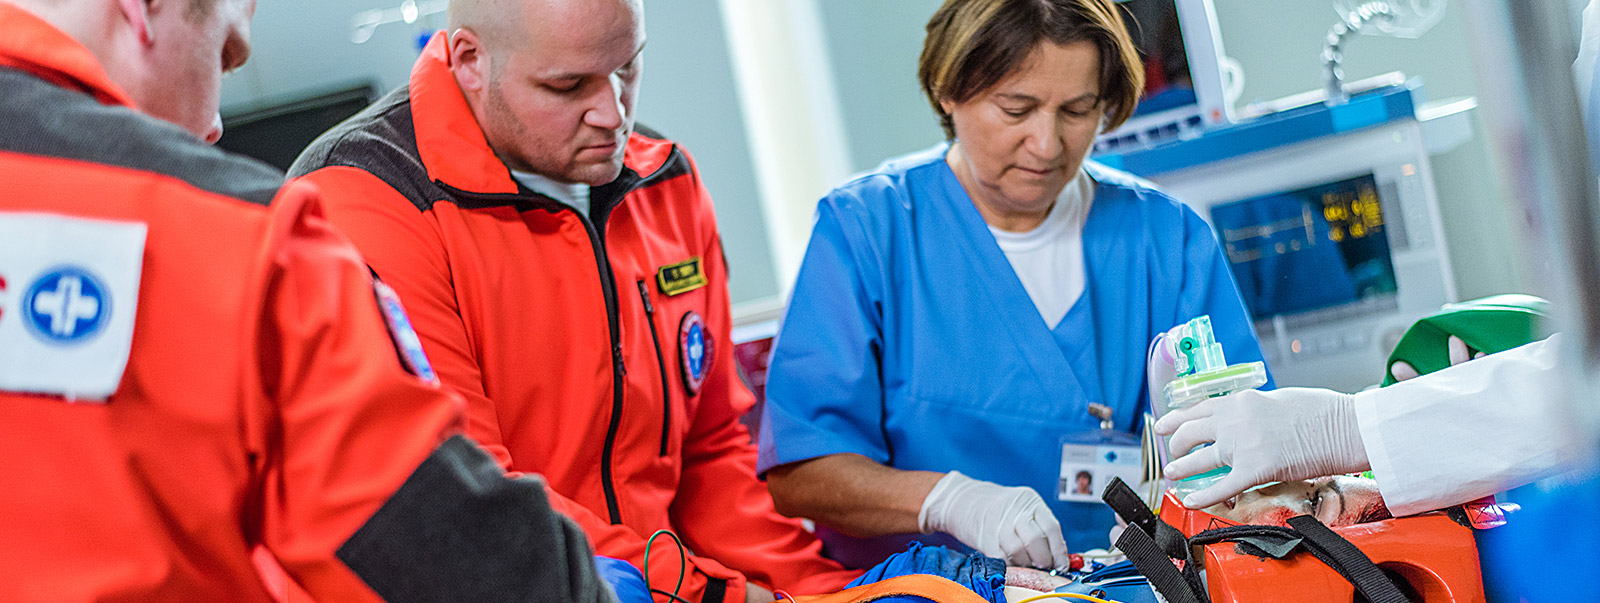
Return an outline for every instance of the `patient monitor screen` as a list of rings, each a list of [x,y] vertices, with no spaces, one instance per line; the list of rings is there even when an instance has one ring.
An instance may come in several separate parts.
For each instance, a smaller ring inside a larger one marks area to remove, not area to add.
[[[1146,78],[1144,91],[1134,115],[1145,115],[1196,104],[1197,100],[1190,72],[1189,62],[1181,29],[1175,0],[1125,0],[1120,4],[1134,41],[1143,60]]]
[[[1397,292],[1397,286],[1376,179],[1370,174],[1292,191],[1271,194],[1212,207],[1211,215],[1249,312],[1257,319],[1339,305]]]

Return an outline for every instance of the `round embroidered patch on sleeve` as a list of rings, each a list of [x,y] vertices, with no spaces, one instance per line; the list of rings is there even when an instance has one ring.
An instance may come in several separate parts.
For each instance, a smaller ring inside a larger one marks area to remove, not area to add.
[[[702,317],[697,312],[689,311],[683,317],[680,322],[679,345],[681,373],[686,394],[693,397],[699,392],[712,362],[713,346]]]

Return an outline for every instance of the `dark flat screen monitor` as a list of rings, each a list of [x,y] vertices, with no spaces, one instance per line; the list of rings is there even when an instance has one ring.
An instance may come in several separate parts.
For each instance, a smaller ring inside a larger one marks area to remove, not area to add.
[[[1369,174],[1295,190],[1271,194],[1212,207],[1211,215],[1248,310],[1256,320],[1361,301],[1398,292],[1377,179]]]
[[[217,144],[223,149],[262,160],[286,171],[300,153],[318,136],[371,104],[375,98],[375,89],[367,85],[256,110],[225,116],[223,135]]]
[[[1145,87],[1134,115],[1141,116],[1196,104],[1197,98],[1177,6],[1173,0],[1125,0],[1118,5],[1124,11],[1130,32],[1144,65]]]

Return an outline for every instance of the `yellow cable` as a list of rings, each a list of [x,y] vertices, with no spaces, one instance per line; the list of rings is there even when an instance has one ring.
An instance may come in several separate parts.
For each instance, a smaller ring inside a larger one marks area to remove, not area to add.
[[[1075,593],[1056,593],[1052,592],[1029,597],[1014,603],[1031,603],[1045,599],[1054,598],[1079,600],[1088,601],[1092,603],[1121,603],[1117,601],[1109,601],[1087,595]]]

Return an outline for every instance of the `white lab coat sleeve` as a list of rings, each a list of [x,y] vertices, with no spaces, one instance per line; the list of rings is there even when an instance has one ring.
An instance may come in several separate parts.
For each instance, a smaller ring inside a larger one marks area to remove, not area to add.
[[[1541,341],[1387,387],[1356,394],[1355,405],[1358,424],[1371,467],[1387,506],[1395,516],[1411,515],[1466,502],[1551,476],[1581,459],[1582,441],[1562,385],[1559,336]]]

